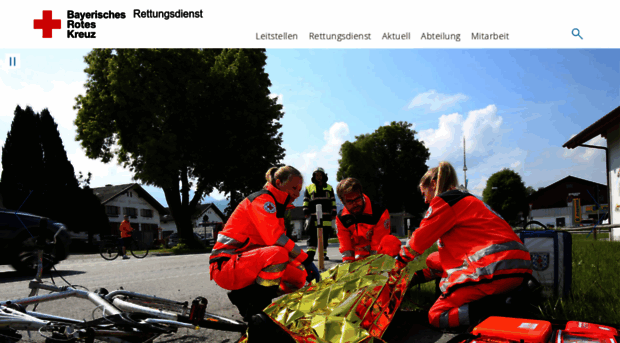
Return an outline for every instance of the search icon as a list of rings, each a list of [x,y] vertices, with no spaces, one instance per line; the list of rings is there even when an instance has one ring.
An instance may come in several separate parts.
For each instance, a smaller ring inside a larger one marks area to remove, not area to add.
[[[583,39],[580,35],[580,30],[578,28],[574,28],[572,31],[572,34],[573,36],[581,38],[583,41]]]

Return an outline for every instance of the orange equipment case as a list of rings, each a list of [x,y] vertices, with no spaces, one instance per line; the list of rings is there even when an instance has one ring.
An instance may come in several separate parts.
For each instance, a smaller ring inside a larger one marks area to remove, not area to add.
[[[613,338],[614,336],[618,336],[618,331],[612,327],[584,322],[576,321],[569,321],[566,326],[565,331],[568,333],[578,335],[582,335],[590,337],[605,338]]]
[[[488,339],[494,341],[506,342],[507,341],[529,343],[548,343],[552,333],[552,326],[550,322],[538,320],[500,317],[491,316],[478,325],[472,330],[472,334],[476,335],[480,333],[481,337],[476,340],[484,341]]]

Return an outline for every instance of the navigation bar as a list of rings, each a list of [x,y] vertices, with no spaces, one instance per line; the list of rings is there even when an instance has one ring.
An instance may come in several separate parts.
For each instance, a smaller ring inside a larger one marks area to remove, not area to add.
[[[33,1],[27,2],[11,2],[0,10],[0,29],[3,33],[2,46],[12,48],[56,47],[60,48],[125,47],[136,48],[157,47],[184,48],[225,47],[267,48],[529,48],[620,48],[619,28],[614,14],[620,10],[620,4],[599,0],[591,0],[587,6],[572,6],[560,1],[523,0],[517,4],[501,5],[495,2],[487,2],[488,6],[453,0],[445,0],[442,4],[385,0],[380,3],[316,0],[311,5],[280,0],[256,2],[247,0],[211,3],[183,0],[177,0],[173,4],[154,4],[143,1],[131,6],[124,0],[113,0],[97,3],[86,3],[75,0],[60,0],[53,2]]]

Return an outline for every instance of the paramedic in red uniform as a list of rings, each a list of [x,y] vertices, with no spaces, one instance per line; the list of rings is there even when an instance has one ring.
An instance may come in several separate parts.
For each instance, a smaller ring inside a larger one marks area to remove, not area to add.
[[[429,322],[435,327],[446,328],[472,324],[484,310],[476,308],[480,302],[471,303],[488,295],[504,293],[516,288],[522,283],[525,276],[532,273],[530,254],[509,225],[486,204],[471,194],[457,189],[458,182],[455,170],[448,162],[441,162],[438,167],[430,169],[421,179],[420,189],[426,200],[430,205],[423,220],[408,242],[401,250],[397,264],[401,267],[420,255],[434,243],[438,244],[438,253],[429,266],[438,263],[442,277],[440,283],[440,289],[442,294],[429,311]]]
[[[303,287],[307,280],[319,279],[318,271],[305,252],[286,236],[284,221],[285,209],[293,207],[291,203],[299,196],[303,181],[301,173],[291,166],[273,167],[266,174],[267,182],[262,190],[250,195],[239,204],[227,222],[224,229],[218,234],[216,243],[210,257],[210,277],[221,287],[231,291],[228,295],[230,299],[239,309],[241,315],[249,322],[252,316],[261,312],[281,292],[287,293]]]
[[[372,204],[369,198],[362,191],[362,185],[357,179],[351,178],[347,178],[339,182],[337,189],[337,194],[344,206],[336,218],[340,251],[343,257],[343,262],[350,262],[364,258],[370,255],[375,255],[380,248],[380,244],[383,237],[390,234],[390,216],[387,209],[376,204]]]

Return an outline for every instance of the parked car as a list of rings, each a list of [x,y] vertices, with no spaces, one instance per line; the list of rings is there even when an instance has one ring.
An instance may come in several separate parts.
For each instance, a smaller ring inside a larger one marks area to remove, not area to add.
[[[173,232],[168,238],[167,248],[171,248],[175,246],[179,243],[179,237],[177,232]],[[205,239],[202,238],[202,237],[195,233],[192,234],[194,234],[194,238],[201,242],[205,243]]]
[[[199,231],[199,235],[202,237],[202,241],[206,246],[211,247],[215,245],[218,233],[223,230],[224,226],[222,222],[213,222],[209,223],[201,223],[200,227],[195,229],[195,230]]]
[[[22,212],[16,212],[5,209],[0,209],[0,264],[9,264],[16,270],[20,272],[30,273],[35,273],[37,268],[37,257],[36,238],[43,232],[40,232],[40,221],[43,217],[28,213]],[[47,248],[45,252],[52,260],[44,264],[44,269],[49,269],[54,265],[68,257],[69,253],[69,245],[71,241],[68,231],[64,230],[57,235],[57,243],[52,247]],[[59,230],[66,227],[61,223],[48,219],[47,230],[43,233],[47,241],[51,242],[54,235]]]

